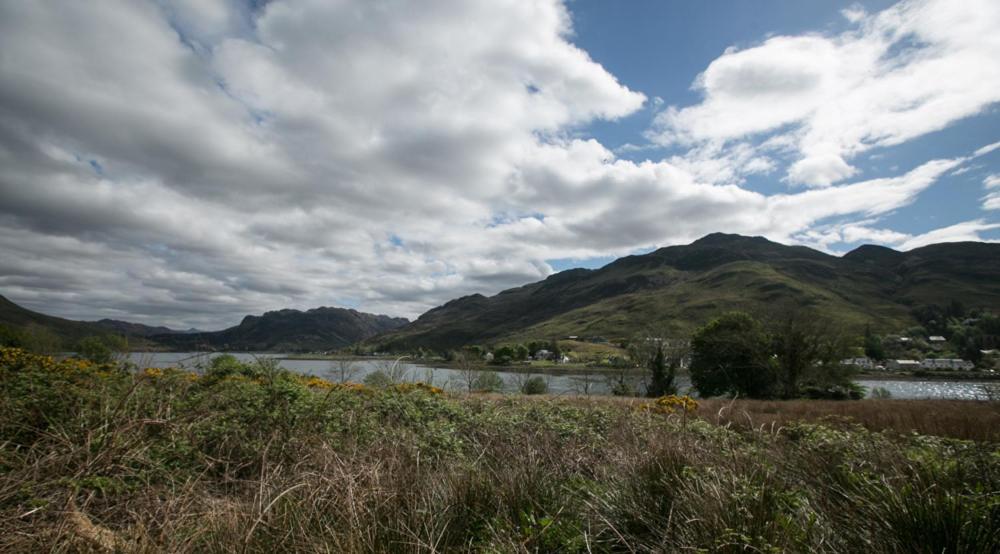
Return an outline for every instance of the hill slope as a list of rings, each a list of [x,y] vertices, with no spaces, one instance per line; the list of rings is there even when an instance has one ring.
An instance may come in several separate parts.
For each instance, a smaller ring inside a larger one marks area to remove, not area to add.
[[[310,351],[339,349],[388,331],[397,329],[409,323],[406,319],[365,313],[350,309],[322,307],[305,311],[289,309],[267,312],[261,316],[246,316],[239,325],[221,331],[180,334],[155,335],[150,337],[157,342],[174,349],[185,350],[213,349],[218,350],[267,351]]]
[[[115,335],[123,335],[133,339],[133,346],[145,346],[149,345],[143,338],[155,334],[178,332],[164,327],[152,327],[139,324],[107,319],[93,322],[69,320],[32,311],[18,305],[0,295],[0,324],[23,329],[42,329],[52,334],[61,344],[62,348],[71,349],[80,339],[90,336]]]
[[[466,344],[574,335],[618,338],[649,331],[684,334],[724,311],[740,309],[764,314],[779,304],[807,307],[857,330],[867,324],[886,331],[896,331],[916,323],[910,313],[914,306],[959,300],[967,306],[1000,309],[1000,244],[956,243],[933,245],[903,253],[877,246],[864,246],[840,258],[804,247],[780,245],[763,238],[716,233],[687,245],[666,247],[647,254],[621,258],[597,270],[575,269],[555,274],[544,280],[502,292],[492,297],[472,294],[428,311],[409,326],[375,339],[378,349],[452,348]]]

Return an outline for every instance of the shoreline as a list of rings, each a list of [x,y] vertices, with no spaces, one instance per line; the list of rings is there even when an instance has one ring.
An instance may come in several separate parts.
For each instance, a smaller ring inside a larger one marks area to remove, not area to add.
[[[230,351],[228,352],[190,352],[190,354],[201,354],[208,355],[229,353],[268,356],[281,360],[308,361],[328,361],[371,362],[400,360],[420,367],[459,370],[465,369],[459,363],[442,360],[413,359],[407,356],[362,356],[346,354],[329,355],[317,354],[301,354],[259,351]],[[644,371],[638,368],[622,368],[598,367],[579,364],[555,364],[542,366],[520,365],[489,365],[480,363],[467,368],[476,371],[496,371],[500,372],[563,375],[597,374],[611,376],[622,374],[630,376],[642,375]],[[874,373],[870,372],[860,373],[854,376],[854,380],[897,381],[1000,381],[1000,372],[957,372],[937,372],[920,375],[885,372]],[[133,351],[133,355],[154,354],[187,353],[178,351],[161,350]],[[678,376],[687,375],[686,371],[678,372]]]

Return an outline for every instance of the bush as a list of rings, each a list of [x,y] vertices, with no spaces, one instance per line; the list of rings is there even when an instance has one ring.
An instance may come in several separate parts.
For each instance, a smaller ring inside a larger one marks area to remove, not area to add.
[[[473,381],[472,386],[473,391],[478,392],[498,392],[503,390],[505,384],[503,380],[496,372],[488,371],[480,371]]]
[[[865,397],[865,387],[853,383],[850,384],[830,385],[821,386],[817,385],[805,385],[802,390],[804,397],[812,399],[841,400],[859,400]]]
[[[127,343],[123,337],[111,335],[101,337],[93,336],[84,338],[77,344],[76,349],[77,355],[82,358],[97,364],[104,364],[112,362],[118,354],[124,352],[127,348]]]
[[[381,370],[377,370],[370,373],[364,377],[363,382],[365,385],[373,388],[387,388],[393,384],[392,378],[385,372]]]
[[[521,386],[521,393],[528,395],[533,395],[546,394],[548,391],[548,385],[544,378],[540,376],[535,376],[527,379]]]
[[[887,399],[892,397],[891,392],[887,389],[883,387],[874,387],[870,392],[869,396],[874,399]]]

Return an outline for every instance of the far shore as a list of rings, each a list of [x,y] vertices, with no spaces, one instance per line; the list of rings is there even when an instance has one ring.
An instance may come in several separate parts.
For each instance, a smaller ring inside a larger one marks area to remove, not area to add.
[[[290,353],[259,351],[240,351],[210,352],[206,351],[202,354],[213,354],[232,353],[258,355],[269,355],[281,360],[344,361],[356,362],[371,361],[392,361],[399,360],[423,367],[440,368],[458,370],[466,368],[461,363],[439,359],[415,359],[406,355],[363,355],[339,354]],[[640,375],[645,372],[640,368],[615,368],[604,366],[595,366],[572,362],[566,364],[544,363],[496,365],[479,363],[468,366],[468,369],[479,371],[497,371],[519,373],[541,373],[555,375],[568,375],[590,373]],[[866,372],[857,374],[854,379],[861,380],[912,381],[989,381],[1000,380],[1000,372],[948,371],[940,371],[917,374],[889,372]],[[144,354],[172,353],[176,351],[158,350],[132,352],[136,354]],[[683,375],[687,372],[681,371],[678,375]]]

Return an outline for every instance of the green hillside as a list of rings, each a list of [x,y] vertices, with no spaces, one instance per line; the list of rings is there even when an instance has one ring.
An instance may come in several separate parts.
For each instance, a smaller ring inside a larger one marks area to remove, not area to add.
[[[60,349],[73,349],[77,342],[86,337],[109,335],[126,335],[134,345],[144,345],[148,344],[143,338],[151,328],[136,324],[129,324],[134,332],[124,333],[118,326],[107,323],[112,320],[96,322],[75,321],[47,315],[29,310],[14,303],[0,295],[0,325],[34,334],[44,333],[57,343],[50,346]]]
[[[689,245],[662,248],[648,254],[624,257],[597,270],[575,269],[555,274],[544,280],[502,292],[492,297],[477,295],[463,297],[431,310],[410,325],[371,341],[379,349],[452,348],[468,344],[576,335],[614,339],[652,331],[669,334],[685,334],[722,312],[739,309],[765,315],[789,307],[805,308],[855,331],[867,325],[889,333],[917,324],[910,313],[914,307],[957,300],[970,308],[1000,309],[1000,245],[980,243],[948,243],[900,253],[884,247],[864,246],[840,258],[804,247],[782,245],[762,238],[713,233]]]

